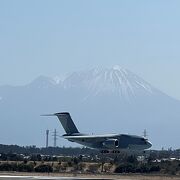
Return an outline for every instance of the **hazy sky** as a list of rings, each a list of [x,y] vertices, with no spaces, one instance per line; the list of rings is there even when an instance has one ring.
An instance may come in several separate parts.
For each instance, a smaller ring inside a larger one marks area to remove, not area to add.
[[[25,84],[31,81],[39,75],[53,76],[66,74],[66,73],[90,68],[98,66],[110,67],[117,64],[134,72],[161,90],[174,97],[180,99],[180,0],[167,1],[165,0],[151,0],[147,1],[143,0],[116,0],[91,0],[87,1],[70,0],[61,0],[56,1],[34,0],[24,1],[0,0],[0,85],[8,84],[17,85]]]

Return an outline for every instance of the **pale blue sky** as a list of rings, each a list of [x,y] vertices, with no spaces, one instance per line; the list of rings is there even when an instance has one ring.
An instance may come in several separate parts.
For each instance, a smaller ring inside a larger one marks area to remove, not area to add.
[[[66,73],[90,68],[98,66],[108,67],[117,64],[134,72],[161,90],[174,97],[180,99],[180,5],[180,1],[153,0],[130,0],[118,1],[112,0],[92,0],[86,1],[70,0],[59,1],[32,0],[26,1],[0,0],[0,85],[9,84],[18,85],[28,83],[38,76],[41,75],[51,76],[62,75]]]

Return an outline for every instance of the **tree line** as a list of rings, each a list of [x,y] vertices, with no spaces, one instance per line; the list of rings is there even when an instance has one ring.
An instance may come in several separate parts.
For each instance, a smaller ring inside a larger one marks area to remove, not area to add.
[[[73,155],[86,154],[99,153],[95,150],[91,149],[83,147],[84,148],[76,147],[53,147],[43,148],[45,147],[40,148],[33,145],[34,146],[26,146],[10,145],[6,145],[0,144],[0,153],[13,153],[29,155],[32,154],[52,155],[68,155],[72,156]]]

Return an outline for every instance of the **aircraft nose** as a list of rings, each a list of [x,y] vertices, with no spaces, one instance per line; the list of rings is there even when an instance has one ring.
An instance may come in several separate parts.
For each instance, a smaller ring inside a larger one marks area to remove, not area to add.
[[[147,141],[147,144],[148,148],[152,147],[152,143],[149,141]]]

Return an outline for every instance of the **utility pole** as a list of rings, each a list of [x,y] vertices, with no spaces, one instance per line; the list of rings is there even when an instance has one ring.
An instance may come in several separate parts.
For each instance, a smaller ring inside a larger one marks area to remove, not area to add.
[[[54,137],[54,147],[56,147],[57,141],[57,135],[58,137],[57,132],[55,128],[52,136]]]
[[[49,130],[46,130],[46,148],[48,148],[49,138]]]

